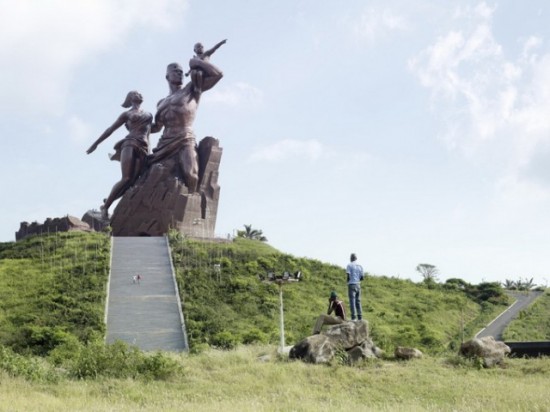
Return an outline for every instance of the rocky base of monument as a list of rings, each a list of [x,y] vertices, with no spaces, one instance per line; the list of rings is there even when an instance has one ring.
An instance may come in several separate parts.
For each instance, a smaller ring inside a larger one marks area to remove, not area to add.
[[[111,218],[111,224],[113,236],[163,236],[171,229],[175,229],[187,235],[195,237],[214,237],[214,232],[219,198],[218,171],[222,152],[218,140],[211,137],[205,137],[198,145],[197,150],[199,161],[199,181],[197,193],[190,193],[184,183],[179,166],[179,157],[176,155],[149,165],[134,185],[127,190],[116,207]]]
[[[381,358],[384,352],[373,343],[368,334],[368,323],[364,320],[360,321],[348,321],[341,324],[332,326],[323,333],[310,336],[306,338],[292,347],[289,353],[289,358],[294,359],[300,359],[306,362],[318,364],[331,362],[339,350],[346,351],[349,361],[353,363],[369,358]]]

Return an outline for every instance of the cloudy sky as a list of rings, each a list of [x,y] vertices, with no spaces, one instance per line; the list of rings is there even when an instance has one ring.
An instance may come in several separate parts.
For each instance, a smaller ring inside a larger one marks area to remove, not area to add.
[[[84,151],[123,110],[120,105],[129,90],[139,90],[145,97],[143,108],[154,113],[156,102],[168,93],[164,67],[173,60],[187,64],[197,40],[209,47],[226,37],[228,41],[211,59],[226,75],[216,87],[203,96],[195,126],[197,137],[215,136],[224,150],[220,172],[221,195],[216,232],[223,237],[249,224],[263,231],[272,246],[287,253],[345,266],[350,252],[356,252],[365,269],[372,274],[421,280],[415,269],[420,262],[438,266],[441,281],[456,276],[473,283],[535,277],[535,283],[546,284],[550,275],[550,5],[543,1],[344,0],[209,1],[187,0],[0,0],[0,123],[5,151],[0,164],[0,241],[12,241],[21,221],[44,221],[47,217],[82,216],[88,209],[97,208],[120,176],[120,164],[107,160],[115,142],[126,136],[121,128],[89,156]]]

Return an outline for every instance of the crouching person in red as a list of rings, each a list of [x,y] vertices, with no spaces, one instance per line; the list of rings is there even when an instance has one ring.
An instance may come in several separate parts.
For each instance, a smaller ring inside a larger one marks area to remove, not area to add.
[[[327,314],[321,314],[317,320],[313,330],[313,335],[321,333],[321,329],[324,324],[331,325],[342,324],[345,320],[345,311],[343,302],[339,300],[336,292],[332,291],[329,298],[329,304]],[[335,316],[330,315],[334,313]]]

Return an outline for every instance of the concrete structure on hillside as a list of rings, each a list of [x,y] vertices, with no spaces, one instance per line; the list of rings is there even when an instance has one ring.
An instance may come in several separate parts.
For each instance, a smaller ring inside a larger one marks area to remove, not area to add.
[[[88,210],[83,216],[81,220],[73,216],[67,215],[63,217],[53,218],[48,218],[42,223],[35,222],[29,223],[25,221],[20,223],[20,228],[15,234],[16,242],[32,235],[39,235],[60,232],[65,232],[80,231],[84,232],[101,231],[107,227],[109,222],[102,219],[101,212],[94,210]]]
[[[16,241],[18,241],[32,235],[36,235],[59,232],[80,231],[84,231],[88,232],[92,231],[91,227],[86,223],[75,217],[67,215],[67,216],[59,218],[47,218],[44,223],[33,222],[29,224],[28,222],[21,222],[19,230],[15,233]]]

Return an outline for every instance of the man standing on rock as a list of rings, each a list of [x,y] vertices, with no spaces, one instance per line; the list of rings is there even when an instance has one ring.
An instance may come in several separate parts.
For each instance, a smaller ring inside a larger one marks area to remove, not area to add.
[[[329,298],[329,304],[327,314],[321,314],[318,318],[313,330],[313,335],[319,334],[324,324],[333,325],[340,324],[345,321],[345,314],[344,305],[342,301],[338,299],[338,297],[335,291],[332,291]],[[330,316],[334,312],[335,316]]]
[[[347,276],[348,293],[351,315],[351,320],[362,320],[361,294],[360,282],[364,279],[364,272],[362,266],[358,264],[356,254],[352,253],[350,257],[350,262],[347,266],[346,270]]]
[[[172,63],[167,66],[166,78],[169,86],[170,94],[158,103],[154,123],[151,128],[151,133],[159,132],[164,126],[164,131],[149,160],[151,164],[177,154],[179,166],[184,182],[188,189],[189,193],[196,193],[198,183],[198,164],[195,135],[192,129],[201,94],[211,88],[223,77],[223,73],[213,66],[199,59],[192,59],[193,66],[196,70],[200,69],[204,72],[202,76],[192,76],[193,80],[184,87],[183,83],[184,73],[182,67],[179,63]],[[202,84],[195,84],[198,80]]]

